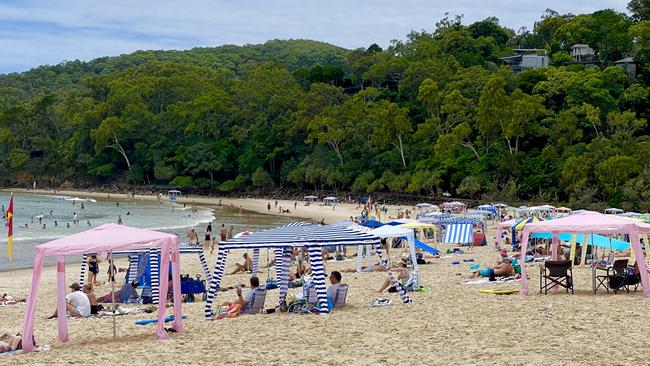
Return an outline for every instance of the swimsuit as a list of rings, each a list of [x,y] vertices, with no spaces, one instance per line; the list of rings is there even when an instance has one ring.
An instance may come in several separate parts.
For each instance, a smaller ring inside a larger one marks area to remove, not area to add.
[[[99,273],[99,269],[98,264],[97,262],[91,262],[93,261],[89,262],[89,271],[94,274],[96,275]]]

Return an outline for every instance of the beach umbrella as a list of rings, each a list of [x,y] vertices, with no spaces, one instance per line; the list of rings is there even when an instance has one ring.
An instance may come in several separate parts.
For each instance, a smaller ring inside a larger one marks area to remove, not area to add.
[[[530,217],[521,220],[516,223],[511,227],[512,231],[512,241],[513,245],[517,243],[516,236],[516,232],[519,231],[523,230],[524,226],[527,224],[541,221],[545,221],[544,220],[538,217]]]

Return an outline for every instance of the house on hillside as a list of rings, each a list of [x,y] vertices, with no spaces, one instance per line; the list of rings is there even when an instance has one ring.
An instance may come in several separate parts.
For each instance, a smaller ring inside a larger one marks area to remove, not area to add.
[[[589,63],[593,63],[595,59],[595,52],[592,48],[585,44],[576,44],[572,46],[571,55],[575,62],[585,64]]]
[[[528,69],[545,68],[549,66],[550,60],[545,49],[513,49],[514,55],[500,58],[502,65],[506,65],[510,66],[514,73],[518,73]]]
[[[637,68],[636,61],[630,56],[614,62],[615,65],[620,67],[624,69],[631,81],[636,79]]]

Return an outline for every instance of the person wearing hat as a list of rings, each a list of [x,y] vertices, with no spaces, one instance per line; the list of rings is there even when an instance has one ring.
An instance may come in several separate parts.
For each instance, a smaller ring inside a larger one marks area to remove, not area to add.
[[[82,292],[79,284],[76,282],[70,285],[71,293],[66,296],[66,309],[68,314],[72,317],[86,317],[90,316],[91,312],[91,307],[90,302],[86,294]],[[50,318],[58,317],[56,309],[54,313]]]

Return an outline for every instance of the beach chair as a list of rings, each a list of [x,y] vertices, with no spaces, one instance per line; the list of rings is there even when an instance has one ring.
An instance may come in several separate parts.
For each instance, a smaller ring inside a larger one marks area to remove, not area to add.
[[[336,289],[335,298],[333,299],[334,305],[334,307],[339,308],[344,306],[345,305],[348,291],[348,285],[346,284],[342,284]]]
[[[540,294],[543,290],[546,295],[548,290],[556,286],[565,287],[567,294],[570,288],[572,294],[574,293],[573,284],[572,266],[570,260],[561,260],[559,261],[545,261],[543,266],[540,266]]]
[[[629,294],[629,286],[627,283],[628,278],[627,273],[628,263],[629,259],[619,259],[614,261],[613,265],[607,269],[607,276],[599,276],[598,281],[602,283],[603,281],[602,277],[605,277],[604,282],[606,282],[605,287],[608,293],[611,288],[616,295],[620,289],[626,289]]]
[[[251,314],[256,314],[261,313],[264,309],[265,302],[267,290],[262,288],[257,288],[253,290],[254,293],[252,301],[243,309],[242,309],[244,313]]]

